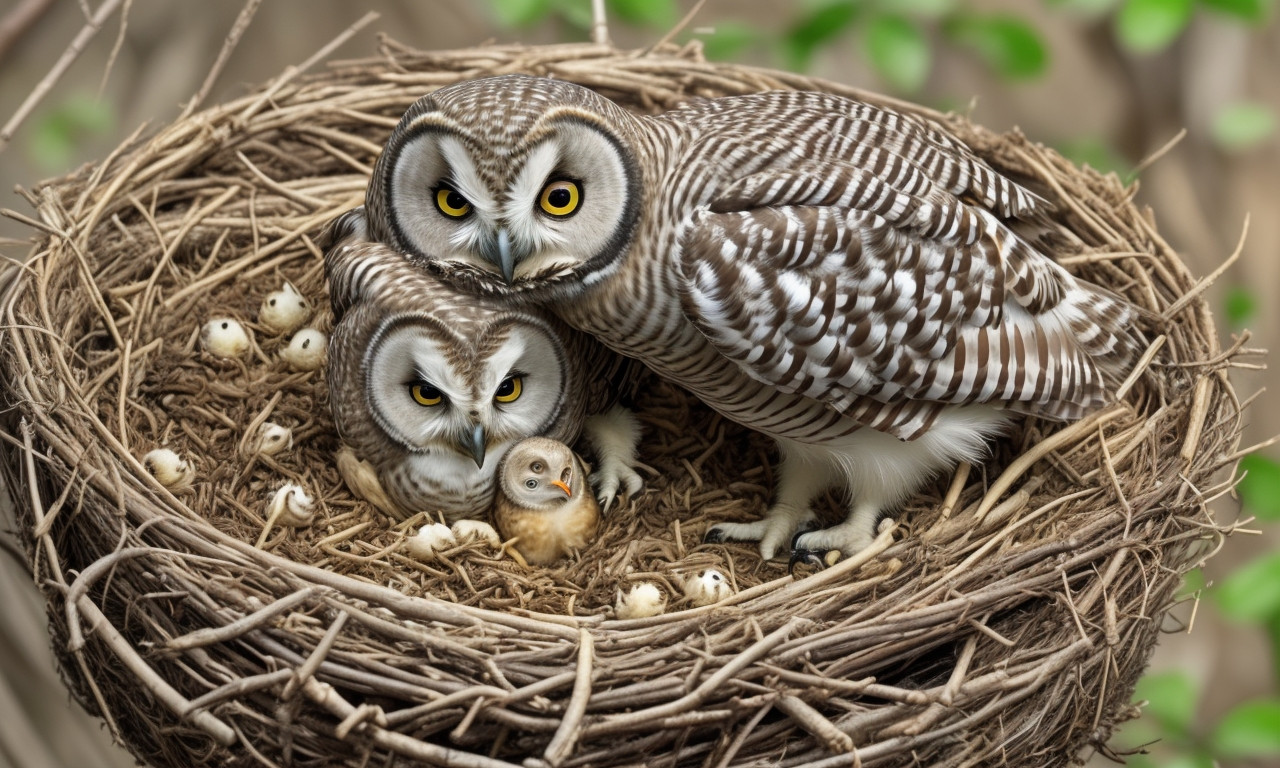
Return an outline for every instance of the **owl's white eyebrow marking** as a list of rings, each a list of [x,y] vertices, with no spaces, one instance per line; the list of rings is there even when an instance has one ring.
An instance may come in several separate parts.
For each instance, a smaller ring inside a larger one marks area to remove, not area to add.
[[[497,211],[498,206],[478,172],[466,148],[455,137],[445,136],[439,139],[440,152],[448,167],[452,183],[458,192],[472,205],[475,212],[490,215]]]
[[[562,247],[566,240],[549,222],[547,218],[537,213],[538,200],[546,183],[555,173],[561,159],[561,144],[553,139],[540,144],[530,153],[529,158],[511,183],[509,195],[502,211],[503,218],[510,230],[514,240],[528,244],[535,253],[550,247]]]

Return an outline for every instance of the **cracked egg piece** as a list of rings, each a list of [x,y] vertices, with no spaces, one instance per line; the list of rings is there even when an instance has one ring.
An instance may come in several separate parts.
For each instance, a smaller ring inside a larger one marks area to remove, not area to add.
[[[660,589],[654,584],[650,582],[641,582],[632,586],[625,597],[619,589],[615,605],[615,616],[621,620],[642,618],[660,615],[666,610],[666,598]]]
[[[296,290],[292,284],[286,281],[281,289],[270,293],[265,297],[259,310],[258,321],[261,325],[276,334],[290,333],[304,325],[312,316],[312,308],[309,302]]]
[[[264,422],[259,428],[254,444],[254,452],[264,455],[272,456],[293,448],[293,436],[292,429],[272,422]]]
[[[173,491],[179,490],[190,487],[195,475],[195,470],[186,460],[173,450],[166,448],[157,448],[144,455],[142,459],[143,467],[164,486]]]
[[[210,320],[202,327],[200,338],[202,347],[210,353],[219,358],[233,358],[241,356],[251,348],[250,332],[238,321],[229,317],[218,317]]]
[[[300,330],[291,338],[289,343],[280,353],[281,358],[295,371],[314,371],[323,366],[326,358],[326,347],[327,339],[324,333],[313,328],[305,328]]]
[[[313,524],[315,513],[315,501],[301,486],[291,483],[286,483],[277,490],[268,506],[268,524],[274,522],[293,527],[301,527]]]
[[[453,531],[447,526],[441,523],[429,523],[422,526],[418,531],[416,535],[405,540],[403,547],[409,555],[423,562],[433,560],[440,551],[457,546],[458,542]]]
[[[501,548],[502,542],[495,528],[491,525],[485,522],[477,520],[462,519],[453,523],[450,529],[456,538],[458,542],[466,542],[472,540],[479,540],[496,549]]]
[[[713,569],[706,569],[686,577],[683,588],[685,598],[694,606],[702,606],[714,604],[734,594],[734,590],[726,578],[720,571]]]

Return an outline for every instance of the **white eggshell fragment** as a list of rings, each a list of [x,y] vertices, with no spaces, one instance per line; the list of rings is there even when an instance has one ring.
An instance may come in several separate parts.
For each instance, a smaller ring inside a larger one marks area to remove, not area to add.
[[[415,536],[408,538],[403,545],[409,555],[423,561],[433,560],[438,552],[456,546],[458,542],[454,534],[449,527],[441,523],[429,523],[421,527]]]
[[[501,547],[501,540],[496,530],[493,526],[483,521],[463,519],[455,522],[451,527],[451,531],[459,542],[464,542],[472,540],[479,540],[496,549]]]
[[[269,294],[264,298],[258,314],[259,323],[276,334],[290,333],[304,325],[311,318],[312,308],[310,304],[289,282],[285,282],[282,288]]]
[[[309,525],[313,522],[315,514],[315,508],[314,500],[301,486],[291,483],[286,483],[277,490],[268,507],[268,520],[292,527],[300,527]]]
[[[210,353],[219,358],[238,358],[250,349],[251,339],[248,329],[235,319],[227,317],[219,317],[211,320],[203,326],[200,336],[202,346]]]
[[[260,426],[254,442],[254,452],[264,455],[272,456],[293,448],[293,436],[290,428],[271,422],[265,422]]]
[[[296,333],[291,339],[288,345],[280,353],[281,357],[294,371],[315,371],[325,364],[327,336],[322,332],[312,328],[304,328]]]
[[[658,587],[650,582],[642,582],[633,586],[625,596],[619,590],[615,607],[615,614],[618,619],[634,619],[654,616],[662,614],[666,607],[666,598]]]
[[[166,448],[158,448],[147,453],[142,460],[143,467],[158,480],[162,485],[171,490],[179,490],[189,487],[195,475],[194,469],[189,463],[173,450]]]
[[[692,574],[684,581],[684,597],[694,606],[703,606],[713,604],[731,596],[734,592],[731,586],[722,573],[714,569],[707,569],[696,574]]]

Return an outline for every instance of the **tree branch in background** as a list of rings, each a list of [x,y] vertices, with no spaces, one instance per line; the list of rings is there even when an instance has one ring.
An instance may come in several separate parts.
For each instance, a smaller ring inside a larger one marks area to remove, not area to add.
[[[0,130],[0,152],[5,148],[18,128],[55,84],[85,48],[106,21],[119,7],[123,0],[104,0],[98,9],[76,36],[48,74],[40,81],[10,120]]]
[[[18,5],[7,12],[0,20],[0,62],[2,62],[12,47],[40,18],[53,4],[54,0],[22,0]]]

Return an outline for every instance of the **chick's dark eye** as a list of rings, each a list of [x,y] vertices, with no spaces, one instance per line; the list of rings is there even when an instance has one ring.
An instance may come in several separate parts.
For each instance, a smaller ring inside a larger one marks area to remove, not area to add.
[[[525,485],[528,489],[532,490],[537,488],[539,484],[537,480],[533,479],[528,479],[530,480],[526,480]]]
[[[541,473],[544,468],[543,464],[539,462],[533,462],[530,466],[531,470],[536,473]]]

